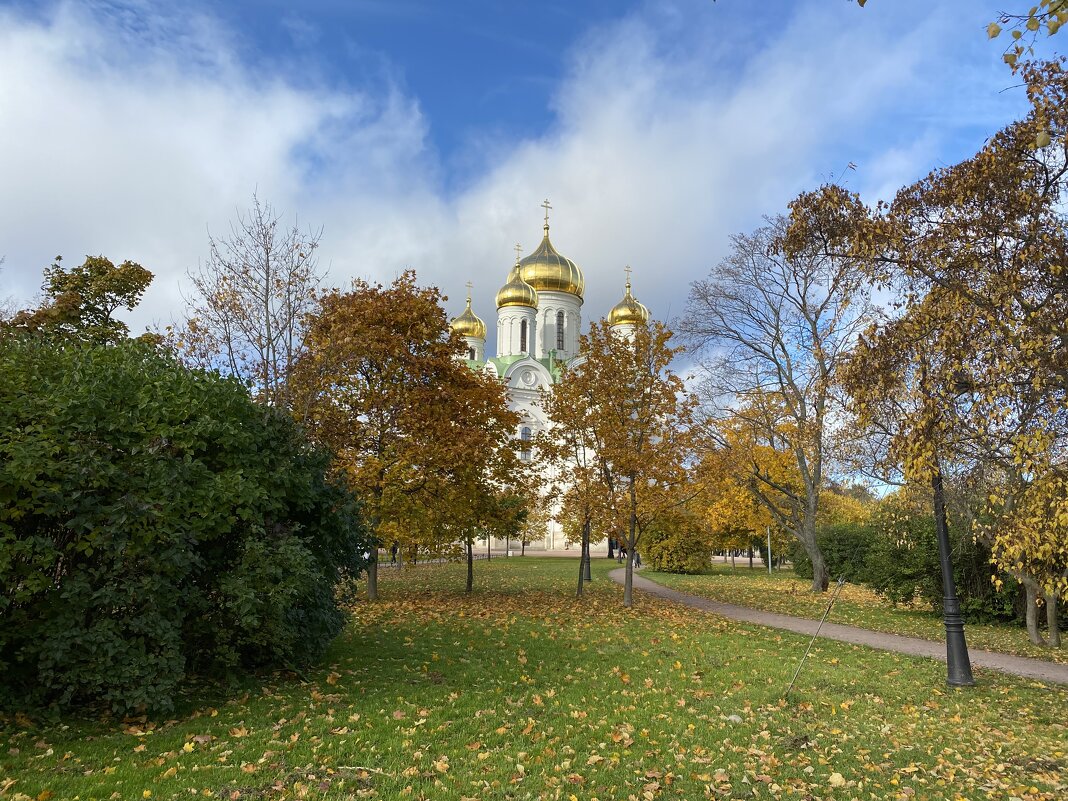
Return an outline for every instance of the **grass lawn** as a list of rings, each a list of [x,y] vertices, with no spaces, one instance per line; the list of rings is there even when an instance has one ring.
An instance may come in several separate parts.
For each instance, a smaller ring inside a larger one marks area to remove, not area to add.
[[[824,613],[831,597],[810,592],[810,581],[797,579],[790,570],[776,570],[769,576],[765,568],[749,568],[741,559],[733,570],[729,565],[714,565],[705,575],[689,576],[655,572],[648,568],[641,573],[644,577],[678,590],[719,601],[818,620]],[[945,642],[943,619],[926,607],[895,607],[872,591],[862,586],[845,584],[830,614],[829,621],[881,631]],[[969,624],[966,618],[966,639],[969,647],[1036,658],[1068,664],[1068,648],[1052,649],[1030,643],[1025,628],[1016,626]]]
[[[463,596],[463,565],[429,566],[382,577],[382,602],[356,604],[352,623],[334,645],[324,665],[304,676],[273,675],[231,698],[192,697],[178,714],[144,721],[7,721],[0,730],[0,798],[87,799],[357,799],[623,799],[780,798],[817,799],[1064,798],[1068,790],[1068,692],[980,670],[977,688],[947,690],[942,664],[831,642],[818,642],[789,702],[781,697],[808,640],[799,636],[729,622],[639,595],[632,611],[621,608],[621,589],[605,577],[616,563],[598,559],[593,590],[582,602],[572,599],[575,561],[525,557],[476,564],[477,592]]]

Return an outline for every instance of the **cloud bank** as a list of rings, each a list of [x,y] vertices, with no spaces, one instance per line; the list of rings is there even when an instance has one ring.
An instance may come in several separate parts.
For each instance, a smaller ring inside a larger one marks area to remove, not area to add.
[[[479,156],[458,189],[444,190],[442,154],[434,152],[420,101],[384,79],[360,82],[361,89],[309,80],[244,59],[241,39],[208,14],[161,15],[155,7],[61,4],[37,16],[0,8],[0,185],[0,294],[30,299],[38,288],[41,270],[57,253],[74,265],[87,253],[139,261],[158,276],[141,307],[130,319],[135,329],[181,317],[183,277],[207,252],[207,229],[222,233],[253,193],[323,231],[321,258],[334,285],[356,276],[387,281],[408,266],[452,296],[451,313],[459,313],[464,282],[474,281],[476,313],[494,320],[493,295],[506,278],[516,240],[529,252],[541,237],[541,199],[551,198],[553,242],[587,275],[586,320],[604,315],[621,295],[624,265],[633,266],[635,294],[661,319],[682,313],[689,285],[724,254],[730,233],[758,226],[763,215],[782,212],[796,192],[845,173],[855,188],[871,197],[884,196],[938,164],[965,157],[1020,107],[1019,98],[997,92],[1010,82],[982,35],[983,10],[976,12],[977,30],[959,30],[960,9],[934,9],[918,0],[860,12],[852,3],[789,3],[771,24],[728,4],[651,2],[577,42],[564,55],[569,67],[554,96],[548,131],[517,140],[485,139],[472,145]]]

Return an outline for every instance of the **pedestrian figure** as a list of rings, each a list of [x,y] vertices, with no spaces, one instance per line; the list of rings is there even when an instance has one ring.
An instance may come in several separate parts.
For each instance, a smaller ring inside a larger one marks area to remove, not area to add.
[[[625,546],[621,544],[619,551],[620,558],[619,561],[622,562],[626,561],[627,557],[627,551]]]
[[[642,564],[639,552],[635,549],[633,553],[634,560],[634,564],[635,568],[640,568]]]
[[[391,557],[391,565],[395,565],[397,560],[397,556],[399,551],[399,544],[396,542],[394,542],[391,547],[390,551]]]

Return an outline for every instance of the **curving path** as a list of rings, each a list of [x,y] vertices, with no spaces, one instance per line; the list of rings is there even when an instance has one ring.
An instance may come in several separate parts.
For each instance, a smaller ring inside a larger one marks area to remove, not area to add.
[[[774,613],[716,601],[682,592],[658,584],[635,573],[633,580],[635,588],[659,597],[734,620],[810,635],[815,633],[820,621]],[[911,655],[946,660],[946,648],[945,643],[863,629],[857,627],[827,622],[820,631],[820,637]],[[1068,665],[980,650],[968,649],[972,666],[984,668],[1051,683],[1068,685]],[[609,573],[610,578],[620,584],[624,582],[626,568],[618,568]]]

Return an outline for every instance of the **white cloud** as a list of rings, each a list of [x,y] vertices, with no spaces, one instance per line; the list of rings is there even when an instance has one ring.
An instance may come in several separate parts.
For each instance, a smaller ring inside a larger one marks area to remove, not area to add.
[[[934,166],[962,125],[1000,125],[1008,100],[973,101],[997,90],[969,73],[961,79],[967,90],[939,82],[938,74],[963,54],[978,60],[970,31],[955,32],[953,14],[936,15],[917,0],[890,19],[887,11],[862,13],[851,4],[810,3],[770,33],[740,27],[722,4],[700,10],[653,4],[576,44],[553,104],[554,121],[546,134],[514,142],[486,141],[484,169],[456,193],[446,194],[418,101],[387,85],[374,94],[311,88],[242,66],[239,45],[208,17],[180,23],[136,14],[115,19],[65,4],[40,23],[0,10],[0,254],[7,253],[0,294],[33,295],[41,269],[58,252],[70,262],[88,252],[138,260],[159,276],[135,322],[167,321],[179,311],[178,281],[206,250],[205,226],[221,231],[253,192],[315,226],[324,225],[322,256],[336,284],[356,275],[387,281],[408,265],[458,299],[467,280],[475,281],[476,312],[492,322],[494,294],[506,275],[517,238],[529,252],[541,237],[539,203],[547,194],[553,202],[553,240],[587,275],[586,319],[602,315],[619,297],[625,263],[634,266],[635,293],[661,318],[682,313],[688,285],[723,254],[729,233],[759,225],[761,214],[781,212],[795,192],[839,174],[852,160],[861,166],[854,180],[867,195],[886,191]]]

